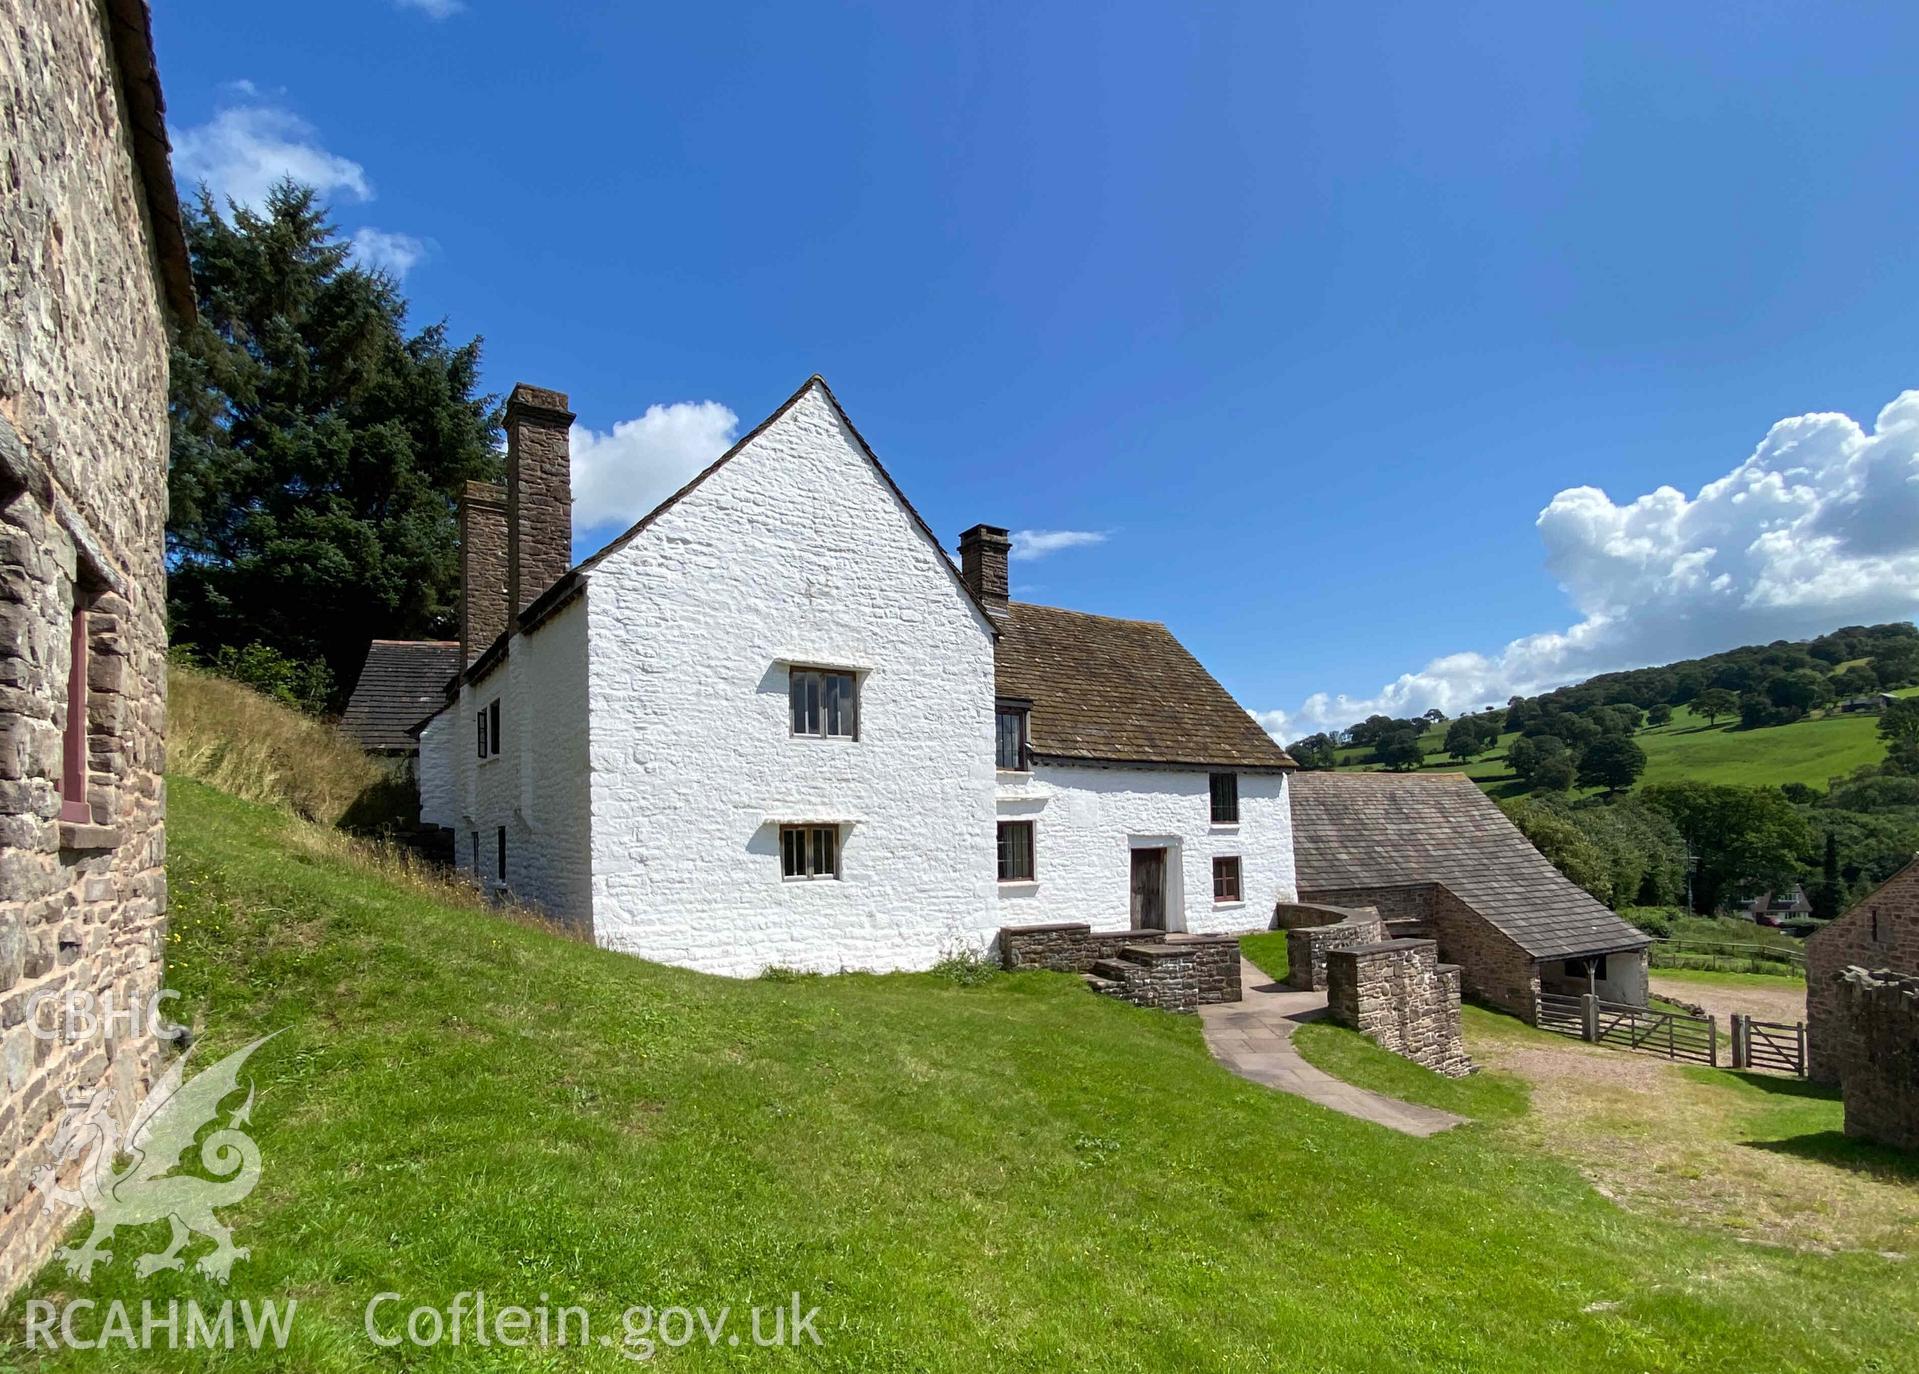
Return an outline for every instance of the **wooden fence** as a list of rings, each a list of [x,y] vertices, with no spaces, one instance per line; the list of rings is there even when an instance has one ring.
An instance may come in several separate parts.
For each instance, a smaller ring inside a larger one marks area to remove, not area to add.
[[[1719,1063],[1716,1017],[1700,1017],[1605,1001],[1589,994],[1576,997],[1541,992],[1537,998],[1535,1023],[1542,1029],[1584,1040],[1717,1067]]]
[[[1652,968],[1703,969],[1731,972],[1761,973],[1785,977],[1805,977],[1806,957],[1802,951],[1774,945],[1706,940],[1654,939],[1650,953],[1650,964]]]
[[[1732,1017],[1732,1066],[1736,1069],[1765,1069],[1805,1076],[1807,1071],[1807,1031],[1803,1022],[1793,1024],[1764,1022],[1736,1013]]]

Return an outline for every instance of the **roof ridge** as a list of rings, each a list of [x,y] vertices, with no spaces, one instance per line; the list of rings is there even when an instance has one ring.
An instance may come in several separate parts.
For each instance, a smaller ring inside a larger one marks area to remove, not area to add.
[[[1044,604],[1019,601],[1009,601],[1009,606],[1013,606],[1129,625],[1145,625],[1168,630],[1164,621],[1115,616]]]

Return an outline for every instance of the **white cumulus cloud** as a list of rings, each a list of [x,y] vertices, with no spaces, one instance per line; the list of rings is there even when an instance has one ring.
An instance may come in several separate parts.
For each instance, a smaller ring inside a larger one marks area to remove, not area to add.
[[[207,123],[178,130],[175,139],[175,170],[180,181],[187,186],[206,184],[219,204],[228,202],[256,211],[263,209],[269,190],[287,177],[313,188],[325,201],[372,201],[376,192],[362,164],[324,148],[315,127],[265,94],[249,79],[225,83],[224,91],[244,102],[220,108]],[[400,281],[432,251],[432,243],[415,235],[364,225],[351,234],[352,258],[367,269],[385,271]]]
[[[1065,549],[1102,543],[1108,538],[1107,533],[1101,531],[1028,529],[1012,531],[1010,558],[1017,560],[1035,560]]]
[[[264,203],[269,189],[286,176],[314,188],[330,200],[342,196],[363,202],[373,197],[373,188],[361,164],[325,149],[312,126],[291,111],[268,104],[249,104],[220,109],[207,123],[178,131],[173,152],[179,180],[190,186],[204,182],[217,197],[257,211]],[[251,83],[241,83],[252,94]]]
[[[583,530],[613,522],[629,524],[644,516],[727,450],[737,437],[739,417],[722,403],[708,400],[650,405],[639,418],[619,421],[605,434],[575,423],[571,433],[572,481],[575,526]]]
[[[1368,694],[1315,693],[1296,709],[1254,713],[1264,727],[1281,738],[1347,725],[1376,712],[1402,717],[1436,707],[1451,715],[1604,672],[1705,654],[1747,643],[1806,637],[1847,624],[1909,619],[1919,613],[1919,390],[1912,389],[1882,408],[1870,431],[1842,413],[1812,413],[1779,421],[1746,459],[1691,497],[1668,485],[1619,505],[1598,487],[1582,486],[1559,492],[1536,519],[1550,570],[1581,618],[1568,628],[1520,637],[1492,655],[1464,652],[1442,657]]]
[[[384,270],[397,280],[401,279],[430,252],[430,246],[426,241],[411,235],[383,230],[368,226],[357,230],[352,237],[353,254],[356,261],[369,270]]]

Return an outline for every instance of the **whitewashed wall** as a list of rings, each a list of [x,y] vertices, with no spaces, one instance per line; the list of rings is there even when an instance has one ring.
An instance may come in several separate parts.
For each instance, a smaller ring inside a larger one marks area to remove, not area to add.
[[[419,791],[422,823],[456,829],[460,820],[455,772],[456,762],[452,756],[455,709],[440,711],[421,731],[416,773]]]
[[[712,972],[749,976],[771,964],[825,970],[925,968],[951,948],[986,949],[996,933],[992,726],[994,671],[991,629],[934,544],[902,508],[820,389],[812,389],[727,464],[589,574],[593,898],[596,938],[605,946]],[[858,670],[860,677],[860,739],[793,738],[788,727],[788,663]],[[780,874],[779,822],[844,821],[841,880],[785,881]]]
[[[1197,933],[1230,932],[1268,928],[1275,903],[1297,898],[1290,804],[1285,774],[1239,774],[1240,822],[1237,826],[1212,826],[1209,773],[1039,764],[1028,778],[1003,773],[996,806],[1000,820],[1031,819],[1035,825],[1035,882],[999,885],[1002,925],[1081,920],[1100,930],[1125,929],[1130,919],[1131,849],[1168,847],[1167,927]],[[1231,854],[1241,857],[1243,902],[1217,905],[1212,898],[1212,858]]]
[[[463,685],[459,700],[440,713],[422,733],[420,764],[422,818],[455,831],[455,864],[487,886],[497,882],[498,829],[508,831],[506,887],[515,898],[563,919],[586,925],[591,919],[586,680],[587,609],[578,599],[527,635],[515,634],[504,662],[477,684]],[[497,697],[501,703],[501,751],[484,761],[477,758],[475,717]]]

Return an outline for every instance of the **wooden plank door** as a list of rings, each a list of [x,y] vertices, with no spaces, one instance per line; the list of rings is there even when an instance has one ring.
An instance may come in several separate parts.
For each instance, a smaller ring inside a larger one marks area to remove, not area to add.
[[[1131,923],[1134,928],[1165,929],[1165,885],[1166,851],[1163,847],[1131,850]]]

